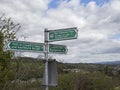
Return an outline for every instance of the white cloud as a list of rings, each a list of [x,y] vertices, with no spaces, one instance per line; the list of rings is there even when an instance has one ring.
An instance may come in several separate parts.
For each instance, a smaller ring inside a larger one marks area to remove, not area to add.
[[[117,35],[120,35],[120,8],[119,10],[120,4],[120,0],[111,0],[110,2],[106,3],[102,6],[101,7],[96,5],[96,3],[92,1],[87,4],[86,6],[82,5],[80,5],[80,0],[70,0],[69,2],[66,0],[61,0],[57,8],[48,8],[48,4],[49,4],[51,0],[1,0],[0,5],[0,14],[5,13],[8,17],[12,17],[12,18],[15,22],[19,22],[22,26],[21,30],[18,35],[20,38],[20,40],[24,40],[24,38],[20,36],[27,36],[26,40],[28,41],[35,42],[39,42],[43,43],[44,41],[44,29],[47,28],[51,30],[51,29],[55,29],[73,27],[77,27],[79,32],[78,33],[78,39],[70,41],[53,42],[53,43],[58,44],[63,44],[68,46],[69,50],[68,54],[66,55],[53,55],[54,57],[52,58],[55,58],[59,60],[63,60],[66,62],[93,62],[115,60],[120,60],[120,51],[118,51],[120,47],[120,38],[111,38]],[[32,55],[28,53],[25,55],[30,56]],[[32,56],[36,56],[38,55],[34,55]]]
[[[118,11],[120,11],[119,9],[120,5],[120,1],[118,0],[113,0],[115,1],[111,2],[111,6],[113,10]]]

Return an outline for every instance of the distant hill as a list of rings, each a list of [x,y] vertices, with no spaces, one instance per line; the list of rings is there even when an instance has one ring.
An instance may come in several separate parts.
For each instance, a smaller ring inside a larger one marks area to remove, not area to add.
[[[26,57],[18,57],[17,59],[22,61],[23,62],[31,62],[42,61],[36,58]],[[12,61],[16,61],[16,57],[15,59],[10,60]]]
[[[109,61],[107,62],[99,62],[96,64],[120,64],[120,61]]]

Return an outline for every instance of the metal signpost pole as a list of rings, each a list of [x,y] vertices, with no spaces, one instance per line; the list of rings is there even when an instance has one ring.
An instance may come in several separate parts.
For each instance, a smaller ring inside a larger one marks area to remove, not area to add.
[[[49,90],[49,86],[48,83],[49,85],[48,81],[49,77],[48,79],[48,31],[49,30],[45,29],[45,34],[44,32],[45,36],[44,34],[45,40],[45,61],[46,59],[45,66],[45,86],[46,84],[45,90]]]

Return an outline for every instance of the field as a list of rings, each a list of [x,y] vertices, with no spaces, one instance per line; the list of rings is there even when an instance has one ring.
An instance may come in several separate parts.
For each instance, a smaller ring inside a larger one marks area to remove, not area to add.
[[[50,90],[120,90],[120,65],[110,65],[92,64],[75,63],[73,64],[69,63],[55,62],[57,63],[58,79],[58,85],[59,86],[55,87],[50,86]],[[10,69],[7,73],[7,77],[8,78],[4,77],[4,82],[1,82],[0,85],[1,86],[0,88],[4,90],[44,90],[44,86],[42,86],[42,81],[44,70],[44,62],[40,60],[36,59],[23,57],[24,58],[20,58],[12,60],[11,59]],[[3,75],[1,74],[0,74],[1,76]]]

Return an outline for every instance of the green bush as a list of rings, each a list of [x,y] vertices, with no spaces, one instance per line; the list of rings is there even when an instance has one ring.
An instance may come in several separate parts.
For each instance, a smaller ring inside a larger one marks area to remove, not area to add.
[[[58,87],[54,88],[49,89],[51,90],[114,90],[113,87],[114,89],[113,85],[112,80],[109,76],[107,76],[101,73],[96,72],[96,73],[81,74],[79,73],[71,73],[67,74],[59,75],[58,82]]]

